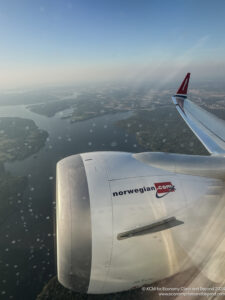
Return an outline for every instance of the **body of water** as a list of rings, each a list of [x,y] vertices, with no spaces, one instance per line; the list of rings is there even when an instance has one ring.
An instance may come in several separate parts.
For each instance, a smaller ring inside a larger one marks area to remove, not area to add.
[[[55,243],[55,171],[56,163],[61,159],[67,156],[83,152],[98,151],[117,151],[138,152],[145,151],[142,147],[138,145],[135,136],[127,133],[123,130],[115,125],[117,121],[131,116],[133,112],[128,112],[106,115],[80,122],[71,124],[68,119],[61,119],[59,113],[54,117],[50,118],[30,112],[24,105],[17,106],[4,106],[0,108],[0,117],[18,117],[32,119],[40,129],[46,130],[49,136],[44,147],[38,152],[24,160],[6,163],[4,168],[14,175],[24,176],[28,176],[28,185],[25,192],[18,191],[17,198],[13,199],[12,203],[15,207],[14,211],[0,229],[1,240],[0,247],[0,299],[30,300],[35,299],[42,289],[45,283],[56,274]]]

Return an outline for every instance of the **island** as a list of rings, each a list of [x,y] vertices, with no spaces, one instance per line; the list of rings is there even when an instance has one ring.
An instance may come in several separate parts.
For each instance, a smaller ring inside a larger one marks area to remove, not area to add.
[[[47,132],[39,129],[36,125],[33,120],[13,117],[2,117],[0,120],[0,163],[3,162],[17,160],[22,160],[31,155],[39,151],[43,147],[48,136]]]
[[[60,117],[63,119],[68,119],[72,123],[89,119],[107,114],[115,113],[128,110],[123,107],[119,106],[118,104],[114,102],[110,103],[109,98],[103,99],[99,98],[94,95],[85,93],[84,95],[80,95],[75,99],[64,100],[51,102],[41,103],[27,106],[28,109],[33,112],[48,117],[52,117],[56,115],[56,113],[60,113]]]
[[[39,151],[44,145],[48,134],[46,131],[40,130],[32,120],[13,117],[1,117],[0,120],[0,192],[0,224],[1,226],[4,222],[17,208],[15,201],[18,194],[22,195],[27,185],[27,177],[23,176],[14,176],[9,172],[5,170],[4,163],[17,160],[22,160]]]
[[[105,101],[101,101],[98,99],[94,98],[94,99],[85,98],[83,99],[79,99],[79,100],[73,108],[72,112],[67,116],[63,117],[65,118],[69,118],[70,122],[72,123],[80,121],[87,120],[92,118],[101,116],[107,114],[111,114],[123,111],[126,111],[123,109],[118,109],[118,107],[111,105],[108,102],[106,98]]]
[[[47,117],[53,117],[56,113],[67,109],[73,106],[75,100],[71,99],[73,100],[56,101],[41,103],[31,105],[27,106],[28,109],[33,112],[38,114],[43,115]]]

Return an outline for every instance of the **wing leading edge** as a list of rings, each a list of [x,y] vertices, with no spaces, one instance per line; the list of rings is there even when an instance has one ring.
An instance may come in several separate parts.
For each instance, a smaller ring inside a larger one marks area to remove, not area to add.
[[[225,121],[221,120],[212,114],[206,111],[187,99],[187,92],[190,75],[188,72],[185,78],[177,92],[172,98],[173,101],[178,111],[184,120],[190,128],[202,143],[210,154],[225,155]]]

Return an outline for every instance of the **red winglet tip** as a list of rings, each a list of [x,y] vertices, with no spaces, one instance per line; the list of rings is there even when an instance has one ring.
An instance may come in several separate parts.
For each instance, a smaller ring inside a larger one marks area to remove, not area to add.
[[[190,73],[187,73],[187,74],[182,83],[180,87],[177,92],[177,94],[183,95],[187,95],[188,86],[190,77]]]

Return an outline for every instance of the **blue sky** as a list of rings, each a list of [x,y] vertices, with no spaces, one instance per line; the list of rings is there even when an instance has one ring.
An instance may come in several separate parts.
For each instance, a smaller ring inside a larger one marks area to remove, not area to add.
[[[165,74],[172,66],[174,74],[179,71],[198,66],[198,76],[205,75],[207,69],[212,71],[212,77],[217,75],[218,65],[220,69],[219,75],[224,75],[223,70],[225,59],[224,55],[225,51],[225,1],[221,0],[134,0],[76,0],[72,1],[58,0],[38,0],[34,1],[26,0],[0,0],[0,87],[18,85],[67,83],[79,80],[106,79],[129,75],[138,76],[142,73],[143,77],[152,75],[146,69],[153,70],[158,74]]]

